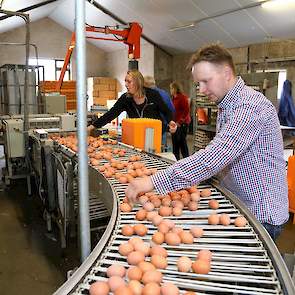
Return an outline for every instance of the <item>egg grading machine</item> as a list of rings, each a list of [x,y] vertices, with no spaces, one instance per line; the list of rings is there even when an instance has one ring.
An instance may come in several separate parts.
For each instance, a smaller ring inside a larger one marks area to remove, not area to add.
[[[4,171],[4,180],[6,185],[9,185],[12,179],[23,178],[27,177],[29,194],[31,190],[29,178],[30,174],[26,166],[25,160],[26,152],[25,146],[24,119],[24,115],[4,115],[0,117],[0,128],[3,132],[4,144],[4,148],[6,159],[6,167]],[[28,117],[29,127],[29,133],[32,134],[34,129],[41,129],[53,131],[75,131],[75,122],[76,120],[75,115],[69,114],[59,114],[55,115],[45,114],[33,114]],[[39,137],[43,137],[41,133],[34,134]]]
[[[67,134],[76,130],[76,114],[63,113],[61,114],[32,114],[28,116],[29,131],[28,129],[29,145],[28,150],[25,149],[24,115],[2,115],[0,118],[0,128],[3,134],[4,148],[6,163],[6,167],[3,168],[3,178],[6,185],[10,185],[12,180],[26,177],[28,189],[28,194],[31,195],[31,177],[36,182],[37,192],[44,206],[43,216],[46,221],[48,231],[52,231],[52,220],[58,225],[60,235],[61,247],[66,248],[67,237],[75,235],[77,201],[77,182],[75,176],[75,171],[74,162],[63,158],[59,154],[54,152],[53,141],[49,138],[49,134],[55,133],[62,134]],[[96,197],[90,195],[90,210],[91,228],[98,230],[104,229],[98,221],[108,218],[110,214],[107,211],[103,203],[99,201]],[[29,153],[29,166],[26,162],[26,154]],[[88,114],[89,122],[93,114]]]
[[[201,238],[195,239],[192,245],[181,244],[177,246],[164,245],[168,252],[168,267],[163,271],[163,282],[173,282],[179,287],[182,293],[186,290],[191,290],[201,294],[289,294],[295,294],[295,289],[291,278],[278,250],[273,242],[261,225],[249,211],[241,201],[218,184],[215,179],[199,185],[198,188],[210,188],[212,193],[210,197],[201,199],[199,203],[199,209],[195,211],[184,210],[180,217],[169,216],[177,226],[187,229],[194,225],[198,225],[204,229],[204,234]],[[137,221],[134,216],[141,205],[136,205],[130,213],[120,212],[118,204],[123,201],[126,184],[121,184],[114,178],[105,178],[95,167],[89,166],[90,191],[97,196],[111,213],[109,223],[99,242],[85,261],[54,294],[89,294],[89,287],[94,281],[107,281],[106,271],[109,266],[115,263],[128,267],[126,257],[122,257],[118,252],[119,245],[127,241],[128,237],[122,236],[121,229],[124,225],[141,223],[146,225],[148,229],[147,235],[141,238],[146,242],[150,242],[152,236],[156,229],[149,221]],[[177,271],[176,262],[180,256],[187,256],[194,260],[200,249],[210,249],[213,253],[213,257],[210,274],[204,275],[192,273],[184,273]],[[226,226],[218,225],[208,225],[208,217],[212,212],[208,205],[210,199],[215,199],[219,201],[220,206],[216,213],[228,213],[232,219],[241,214],[247,218],[248,224],[243,228],[238,228],[233,225]],[[169,166],[171,162],[155,155],[138,150],[119,143],[116,147],[126,148],[126,154],[121,160],[127,160],[130,155],[141,154],[141,160],[147,168],[156,168],[160,170]],[[59,146],[59,150],[63,154],[75,156],[73,151],[64,146]],[[100,161],[101,165],[106,163],[105,159]]]

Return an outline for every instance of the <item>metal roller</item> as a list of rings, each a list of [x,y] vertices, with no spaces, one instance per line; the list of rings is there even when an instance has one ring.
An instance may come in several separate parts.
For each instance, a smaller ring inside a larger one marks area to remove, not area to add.
[[[175,225],[188,230],[194,225],[202,226],[205,234],[200,238],[194,238],[194,244],[181,244],[177,246],[162,245],[168,252],[167,260],[168,264],[167,269],[161,270],[164,282],[172,282],[179,287],[181,294],[186,290],[191,290],[201,294],[245,294],[249,295],[268,294],[282,294],[295,295],[295,289],[287,269],[274,243],[260,224],[240,200],[222,187],[215,180],[211,180],[198,186],[198,188],[210,188],[212,195],[207,198],[200,198],[198,211],[190,211],[185,209],[180,217],[171,216],[167,217],[174,221]],[[127,185],[121,184],[114,178],[105,179],[93,166],[90,171],[96,176],[101,190],[105,189],[108,193],[108,205],[102,200],[102,212],[106,212],[105,206],[110,210],[111,216],[109,223],[101,239],[89,256],[74,274],[55,293],[56,295],[65,294],[87,294],[91,283],[99,280],[107,281],[106,269],[115,262],[129,268],[125,257],[121,256],[118,252],[118,246],[129,239],[121,234],[122,225],[141,223],[147,226],[148,232],[142,239],[149,243],[156,228],[150,221],[137,221],[134,216],[141,205],[136,205],[130,213],[119,212],[118,205],[124,197],[124,192]],[[206,275],[202,275],[191,272],[187,273],[178,272],[176,264],[177,260],[180,256],[187,256],[194,260],[200,249],[210,249],[213,253],[211,271]],[[126,155],[119,160],[127,160],[130,155],[141,154],[141,160],[147,168],[156,168],[160,170],[169,166],[171,162],[154,155],[131,148],[121,144],[112,147],[126,148]],[[226,213],[232,218],[242,215],[246,217],[248,223],[245,227],[239,228],[232,225],[227,226],[217,225],[208,225],[208,217],[213,211],[219,214]],[[209,209],[208,202],[212,199],[217,199],[220,205],[217,210]],[[74,152],[61,145],[61,151],[68,154]],[[90,214],[101,214],[99,207]],[[102,164],[108,161],[101,160]],[[147,257],[146,262],[151,258]]]

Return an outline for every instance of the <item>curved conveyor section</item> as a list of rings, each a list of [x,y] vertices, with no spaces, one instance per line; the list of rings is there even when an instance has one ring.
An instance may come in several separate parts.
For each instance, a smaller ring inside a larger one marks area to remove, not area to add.
[[[168,253],[168,267],[163,271],[163,281],[176,283],[183,295],[185,290],[192,290],[200,294],[239,294],[254,295],[262,294],[267,295],[278,294],[295,295],[295,289],[287,269],[276,247],[266,232],[241,201],[228,191],[218,185],[217,181],[211,181],[199,185],[198,188],[210,188],[212,193],[210,197],[201,199],[199,203],[199,209],[195,211],[183,210],[183,214],[179,217],[170,216],[169,219],[173,220],[176,226],[180,226],[187,230],[194,225],[201,226],[204,230],[204,234],[201,238],[195,239],[192,245],[181,244],[177,246],[164,245]],[[121,234],[121,228],[126,224],[144,223],[148,228],[148,234],[141,238],[149,242],[156,229],[150,221],[137,221],[134,216],[141,205],[136,205],[130,213],[121,213],[118,206],[124,197],[124,191],[127,185],[121,184],[114,178],[106,179],[96,170],[92,166],[92,170],[97,177],[97,181],[102,183],[108,199],[111,203],[112,211],[110,221],[100,241],[89,256],[74,274],[56,291],[54,295],[69,294],[88,294],[90,284],[98,280],[107,280],[106,270],[114,261],[128,267],[127,260],[118,253],[118,248],[121,243],[125,242],[129,239]],[[187,256],[194,260],[199,249],[209,249],[213,252],[213,256],[210,273],[206,275],[201,275],[193,273],[183,273],[177,271],[176,262],[180,256]],[[232,219],[242,214],[249,222],[246,227],[240,228],[234,226],[208,225],[207,217],[214,211],[208,207],[209,199],[215,199],[219,201],[220,207],[216,210],[218,214],[225,213],[229,214]],[[142,162],[149,168],[163,169],[172,163],[154,155],[149,154],[118,144],[117,147],[126,148],[125,161],[131,155],[140,153]],[[68,149],[62,146],[61,151],[69,153]]]

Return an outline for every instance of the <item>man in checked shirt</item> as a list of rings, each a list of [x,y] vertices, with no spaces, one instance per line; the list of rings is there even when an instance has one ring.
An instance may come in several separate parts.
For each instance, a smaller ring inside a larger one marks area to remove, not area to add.
[[[181,160],[150,177],[133,180],[126,189],[126,196],[134,202],[139,193],[154,190],[161,194],[189,187],[218,174],[222,185],[239,197],[262,224],[271,236],[275,240],[282,230],[282,226],[288,219],[288,194],[285,165],[283,154],[283,144],[279,121],[275,108],[269,100],[262,94],[245,85],[241,77],[236,76],[233,60],[229,52],[223,47],[217,44],[212,44],[198,50],[192,57],[189,65],[191,68],[194,81],[199,84],[199,90],[218,106],[217,129],[216,136],[205,149],[197,152],[191,156]]]

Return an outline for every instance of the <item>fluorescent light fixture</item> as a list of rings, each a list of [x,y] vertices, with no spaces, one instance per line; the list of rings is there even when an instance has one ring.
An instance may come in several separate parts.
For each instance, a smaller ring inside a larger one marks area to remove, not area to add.
[[[268,1],[261,4],[262,9],[263,8],[272,10],[277,9],[275,10],[281,9],[285,9],[289,8],[290,5],[295,6],[295,0],[271,0],[273,1]]]
[[[183,25],[176,27],[170,28],[169,31],[171,32],[180,30],[190,28],[195,27],[195,23],[191,23]]]

